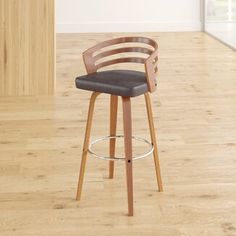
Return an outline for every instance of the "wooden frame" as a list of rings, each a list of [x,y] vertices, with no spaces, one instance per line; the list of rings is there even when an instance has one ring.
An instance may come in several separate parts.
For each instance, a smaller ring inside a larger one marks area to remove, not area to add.
[[[93,92],[91,96],[89,108],[86,128],[84,141],[82,158],[81,161],[80,172],[78,184],[76,199],[79,200],[81,199],[82,188],[84,176],[85,168],[87,159],[89,140],[90,140],[90,136],[92,124],[92,120],[93,116],[95,102],[97,97],[100,93],[96,92]]]
[[[128,207],[128,216],[133,216],[133,180],[132,161],[133,163],[132,156],[132,128],[131,109],[131,101],[130,97],[122,97],[123,113],[123,118],[124,138],[125,155],[126,173],[127,187]]]
[[[158,154],[158,149],[157,144],[156,135],[153,118],[152,108],[151,103],[151,99],[149,93],[145,93],[144,95],[145,97],[146,107],[148,118],[149,127],[150,131],[151,140],[154,147],[153,155],[154,155],[155,168],[157,180],[159,191],[159,192],[163,192],[162,178],[161,177],[160,164]]]
[[[123,38],[118,38],[102,42],[90,48],[83,53],[83,57],[85,66],[88,74],[94,73],[98,70],[104,67],[119,63],[139,63],[144,64],[144,68],[147,76],[147,81],[149,89],[149,92],[154,92],[156,89],[156,78],[158,70],[157,64],[158,62],[158,44],[154,40],[144,37],[121,37]],[[118,58],[101,62],[99,64],[99,60],[110,56],[122,53],[128,53],[132,52],[143,53],[149,56],[147,58],[139,57],[128,57]],[[138,43],[142,45],[138,47],[136,46],[124,47],[113,49],[99,53],[99,50],[103,49],[109,46],[119,45],[125,43]]]
[[[156,88],[156,75],[158,71],[157,67],[158,59],[157,43],[151,39],[143,37],[123,37],[102,42],[87,50],[83,54],[84,61],[88,74],[95,73],[100,69],[106,66],[125,62],[144,63],[147,80],[147,83],[150,91],[144,94],[145,98],[149,126],[151,139],[153,146],[153,151],[156,175],[159,191],[162,192],[163,190],[158,153],[157,144],[150,98],[149,92],[153,92]],[[133,217],[133,169],[132,165],[133,160],[132,153],[132,129],[131,106],[131,97],[122,97],[123,117],[124,139],[126,174],[127,187],[128,207],[128,215]],[[93,92],[90,101],[85,137],[78,184],[76,199],[80,201],[88,150],[89,140],[90,136],[94,106],[96,98],[99,94],[98,92]],[[116,136],[118,100],[118,96],[114,95],[111,95],[110,100],[110,136]],[[100,62],[98,61],[109,56],[127,52],[134,52],[147,54],[148,58],[136,57],[129,57],[117,58]],[[100,50],[109,46],[117,45],[124,43],[140,43],[148,45],[149,48],[143,46],[139,47],[135,46],[131,47],[123,47],[100,52]],[[110,157],[115,157],[115,152],[116,138],[111,138],[110,140],[109,149]],[[114,176],[114,160],[109,160],[109,177],[111,180]]]
[[[133,217],[133,188],[132,151],[132,129],[131,106],[131,97],[122,97],[123,117],[124,139],[125,154],[126,176],[127,185],[128,207],[128,215]],[[76,199],[79,200],[81,199],[81,195],[84,176],[86,162],[87,158],[89,141],[90,137],[92,123],[95,101],[97,96],[101,93],[93,92],[90,101],[89,109],[84,142],[83,151],[80,170]],[[150,94],[145,92],[144,96],[145,96],[146,107],[150,132],[151,139],[154,149],[153,154],[154,158],[156,175],[158,186],[159,192],[163,192],[163,188],[160,169],[160,164],[158,154],[157,142],[156,137],[154,124],[152,111]],[[111,95],[110,106],[110,136],[116,136],[117,116],[118,100],[118,96]],[[115,156],[115,145],[116,139],[110,139],[110,156],[113,157]],[[109,161],[109,178],[112,179],[114,175],[114,161]]]

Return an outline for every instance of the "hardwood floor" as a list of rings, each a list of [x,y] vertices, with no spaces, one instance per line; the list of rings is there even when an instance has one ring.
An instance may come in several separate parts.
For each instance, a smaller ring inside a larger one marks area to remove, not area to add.
[[[158,88],[152,97],[155,123],[158,134],[159,150],[164,188],[164,193],[158,193],[153,159],[149,158],[134,162],[134,201],[135,217],[126,217],[127,207],[125,173],[125,163],[115,162],[114,179],[109,179],[108,163],[92,158],[88,158],[81,202],[75,201],[87,112],[90,92],[75,90],[74,81],[75,76],[85,72],[81,56],[82,51],[99,41],[123,34],[90,34],[58,35],[57,52],[57,91],[54,97],[34,97],[0,98],[0,235],[77,235],[81,236],[94,235],[119,235],[200,236],[236,236],[236,53],[204,33],[156,33],[142,34],[158,40],[160,49],[160,56]],[[96,103],[92,133],[93,138],[109,134],[109,95],[100,95]],[[134,134],[149,139],[148,122],[146,115],[144,96],[132,99],[133,125]],[[119,98],[118,121],[117,134],[122,133],[122,106]],[[104,153],[109,151],[109,142],[104,146],[100,145],[97,150]],[[144,147],[133,144],[136,152],[143,152]],[[122,142],[117,141],[117,147],[121,152]]]

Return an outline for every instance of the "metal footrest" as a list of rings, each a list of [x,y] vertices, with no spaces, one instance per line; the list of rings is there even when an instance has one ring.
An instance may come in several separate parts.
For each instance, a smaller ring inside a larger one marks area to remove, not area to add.
[[[102,156],[95,153],[92,148],[94,145],[102,141],[104,141],[110,139],[124,138],[124,135],[117,135],[115,136],[106,136],[95,140],[91,142],[89,146],[88,151],[91,155],[97,158],[104,160],[112,161],[119,160],[125,160],[125,157],[116,157]],[[141,155],[132,157],[132,160],[135,160],[144,158],[148,156],[153,152],[154,148],[152,143],[151,143],[147,140],[146,139],[134,136],[132,136],[132,139],[148,144],[148,151],[145,153]]]

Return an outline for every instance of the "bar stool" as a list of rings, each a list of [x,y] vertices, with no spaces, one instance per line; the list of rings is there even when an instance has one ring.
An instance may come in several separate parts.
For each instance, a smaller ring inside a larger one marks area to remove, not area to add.
[[[158,59],[158,45],[154,40],[144,37],[122,37],[102,42],[85,51],[83,54],[84,63],[88,74],[76,78],[76,88],[92,91],[88,113],[86,129],[84,141],[78,186],[76,199],[80,201],[84,176],[86,162],[88,153],[105,160],[109,160],[109,178],[113,179],[114,171],[114,161],[122,159],[125,160],[127,185],[128,205],[128,216],[133,216],[133,185],[132,162],[137,159],[141,158],[153,153],[154,158],[157,182],[159,191],[163,191],[157,145],[156,137],[151,106],[150,93],[154,92],[156,88],[156,76],[158,71],[157,67]],[[90,137],[93,113],[96,99],[100,93],[110,94],[110,135],[94,141],[90,144]],[[144,95],[145,99],[147,113],[151,139],[151,142],[141,138],[132,136],[131,103],[131,97],[136,97],[140,95]],[[131,70],[115,70],[97,71],[100,69],[118,63],[143,63],[145,72]],[[149,144],[150,148],[148,152],[138,157],[133,157],[132,152],[132,138]],[[117,116],[118,96],[122,96],[123,116],[123,121],[124,135],[116,135]],[[92,146],[105,139],[109,139],[109,157],[100,156],[93,151]],[[115,144],[117,138],[124,138],[124,143],[125,157],[115,157]],[[138,56],[127,56],[123,54],[134,53]],[[113,59],[119,55],[122,57]],[[116,47],[111,50],[111,46]],[[113,58],[108,58],[113,55]]]

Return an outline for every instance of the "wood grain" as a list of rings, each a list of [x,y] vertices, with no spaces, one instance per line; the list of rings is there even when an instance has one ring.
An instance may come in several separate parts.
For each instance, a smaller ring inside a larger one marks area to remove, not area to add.
[[[90,141],[91,130],[92,126],[92,122],[95,104],[96,99],[99,94],[98,92],[93,92],[91,96],[90,101],[87,119],[86,129],[85,132],[84,143],[82,153],[81,163],[80,168],[79,178],[77,190],[76,199],[77,200],[79,201],[81,198],[83,184],[85,171],[86,163],[87,161],[88,149]]]
[[[1,35],[0,48],[1,52],[0,67],[0,96],[16,96],[39,95],[45,95],[54,93],[55,65],[55,46],[54,39],[55,41],[54,20],[54,0],[0,0],[1,11],[0,22],[0,31]]]
[[[118,101],[118,96],[111,95],[110,102],[110,136],[116,136],[117,122]],[[111,157],[115,157],[115,154],[116,140],[117,139],[113,138],[111,140],[110,138],[109,149],[109,156]],[[114,161],[109,161],[109,177],[111,180],[114,176]]]
[[[152,108],[151,99],[149,93],[147,93],[143,96],[145,96],[145,100],[147,113],[151,140],[152,143],[154,148],[153,152],[155,165],[156,174],[158,186],[159,191],[162,192],[163,192],[163,187],[161,173],[160,163],[158,155],[158,147],[157,143],[156,132],[153,119],[153,115]]]
[[[154,92],[156,89],[156,84],[157,86],[156,80],[158,69],[157,70],[158,54],[158,45],[156,41],[152,39],[147,37],[137,36],[130,37],[120,37],[103,41],[96,44],[90,47],[90,48],[83,52],[83,57],[85,66],[88,74],[93,73],[102,68],[112,65],[122,63],[140,63],[145,65],[143,69],[146,73],[146,77],[149,90],[149,92]],[[132,52],[133,53],[138,53],[134,56],[121,56],[121,53],[126,53]],[[137,54],[147,54],[145,58]],[[117,57],[111,59],[107,57],[112,55]],[[106,58],[103,62],[99,62],[99,59],[103,59]],[[120,48],[111,49],[111,47],[115,47],[120,46]],[[129,47],[124,46],[124,44],[129,44]],[[133,45],[136,44],[140,44],[139,47]],[[99,52],[104,49],[106,51]],[[118,54],[120,56],[117,58]]]
[[[105,236],[117,235],[132,236],[203,236],[224,236],[235,235],[236,221],[236,171],[235,167],[236,147],[236,94],[236,56],[235,52],[203,33],[195,32],[184,33],[157,33],[135,34],[153,38],[159,42],[159,76],[157,90],[152,96],[154,122],[158,135],[158,143],[164,189],[163,193],[158,192],[156,186],[155,170],[152,157],[133,162],[135,209],[135,217],[127,217],[126,184],[124,163],[116,162],[115,179],[108,179],[108,163],[88,157],[83,194],[80,202],[74,200],[80,163],[89,101],[91,93],[76,89],[74,85],[74,77],[86,73],[81,55],[86,48],[104,40],[133,34],[59,34],[57,44],[57,90],[53,98],[37,97],[0,98],[0,235],[8,236],[23,235],[92,236],[96,233]],[[109,134],[109,95],[100,95],[96,102],[96,111],[91,135],[93,139]],[[144,98],[141,96],[132,100],[133,134],[150,139]],[[117,134],[123,134],[122,106],[119,106]],[[134,155],[142,154],[146,147],[133,142]],[[109,149],[109,141],[97,147],[99,153],[106,153]],[[117,156],[123,154],[123,140],[117,140]],[[131,69],[136,69],[139,65],[129,65]],[[123,65],[116,65],[117,70]]]
[[[123,117],[124,137],[124,146],[126,173],[127,192],[128,204],[128,216],[133,216],[134,212],[133,208],[133,163],[132,156],[133,158],[132,143],[132,125],[131,104],[131,98],[129,97],[122,97]]]

